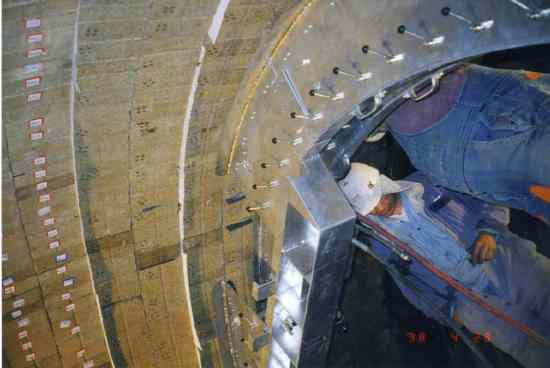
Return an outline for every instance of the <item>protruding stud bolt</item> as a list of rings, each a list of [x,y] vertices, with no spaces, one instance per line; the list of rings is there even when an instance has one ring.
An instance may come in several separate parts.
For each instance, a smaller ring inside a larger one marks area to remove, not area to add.
[[[530,19],[536,19],[548,17],[550,16],[550,8],[539,10],[535,10],[531,8],[522,2],[518,0],[508,0],[511,2],[526,11]]]
[[[274,180],[266,184],[261,185],[255,184],[253,184],[252,187],[253,190],[263,190],[275,188],[279,186],[279,181],[275,180]]]
[[[247,205],[246,210],[251,213],[260,211],[261,210],[266,209],[271,207],[271,202],[267,201],[269,202],[265,202],[257,206],[248,206]]]
[[[322,113],[318,113],[306,115],[302,115],[298,114],[295,112],[291,112],[290,115],[291,118],[294,119],[314,120],[322,119],[323,115]]]
[[[284,167],[289,166],[290,162],[290,160],[288,159],[284,159],[274,163],[261,162],[260,167],[264,169],[269,168],[267,167],[277,166],[280,168]]]
[[[332,72],[336,75],[340,75],[345,76],[358,81],[361,81],[372,78],[372,73],[368,72],[369,73],[362,73],[358,75],[351,73],[345,71],[338,67],[334,67]]]
[[[364,45],[362,48],[363,53],[366,54],[371,54],[382,57],[386,60],[387,63],[392,64],[397,63],[403,61],[405,57],[404,53],[393,55],[388,55],[382,52],[381,52],[374,50],[367,45]]]
[[[416,33],[410,31],[404,26],[406,25],[400,25],[396,31],[400,34],[405,34],[415,38],[421,40],[425,46],[431,47],[440,45],[444,42],[445,38],[444,36],[440,36],[436,37],[429,41],[424,37]]]
[[[494,24],[494,20],[487,20],[480,23],[476,24],[471,20],[465,17],[454,12],[448,7],[443,7],[440,13],[444,16],[450,16],[455,18],[468,24],[471,27],[469,27],[472,31],[479,32],[491,29]]]
[[[275,144],[283,143],[287,143],[293,146],[299,145],[299,144],[303,143],[303,139],[302,137],[298,137],[290,140],[286,140],[275,137],[273,138],[272,139],[272,143]]]
[[[315,97],[320,97],[330,99],[334,101],[339,100],[344,98],[344,93],[342,92],[337,93],[331,96],[331,95],[324,94],[315,89],[313,89],[309,91],[309,95]]]

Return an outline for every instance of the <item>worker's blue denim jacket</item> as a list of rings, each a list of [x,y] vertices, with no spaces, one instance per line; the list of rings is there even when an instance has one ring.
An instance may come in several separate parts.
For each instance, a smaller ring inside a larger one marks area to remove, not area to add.
[[[545,75],[536,81],[527,80],[523,72],[503,71],[470,65],[466,70],[466,80],[456,104],[444,118],[419,133],[405,134],[392,129],[392,134],[406,151],[414,166],[428,176],[433,183],[480,198],[486,201],[524,210],[533,215],[541,216],[550,224],[550,205],[533,196],[528,190],[531,185],[550,185],[550,76]]]
[[[423,175],[416,173],[409,177],[408,181],[420,183],[424,186],[422,209],[408,199],[410,194],[401,193],[403,207],[408,217],[407,221],[401,222],[397,219],[372,216],[368,217],[405,242],[435,266],[509,315],[527,325],[550,339],[550,308],[545,300],[550,294],[547,280],[550,276],[550,262],[545,262],[542,268],[545,272],[526,272],[535,268],[535,263],[542,264],[541,255],[537,253],[533,243],[518,237],[508,231],[509,212],[506,208],[489,204],[466,195],[436,187]],[[487,314],[480,306],[469,305],[467,299],[415,260],[407,264],[387,247],[377,241],[373,241],[372,251],[385,262],[400,266],[404,276],[418,290],[412,291],[397,278],[395,281],[407,299],[427,316],[445,324],[441,314],[451,317],[457,304],[462,313],[478,316],[468,321],[468,328],[475,328],[478,333],[492,332],[495,344],[525,364],[539,366],[542,357],[550,359],[550,350],[527,340],[524,334]],[[470,261],[475,241],[482,232],[489,232],[497,237],[498,255],[493,261],[474,266]],[[539,354],[528,353],[540,349]]]

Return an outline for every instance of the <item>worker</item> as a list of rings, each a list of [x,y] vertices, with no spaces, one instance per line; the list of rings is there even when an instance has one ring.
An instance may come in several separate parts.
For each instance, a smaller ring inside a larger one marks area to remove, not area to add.
[[[442,79],[437,92],[418,102],[409,100],[389,115],[385,122],[394,137],[405,150],[413,165],[430,178],[433,183],[453,190],[472,195],[483,200],[513,208],[524,210],[550,224],[550,75],[530,72],[492,69],[471,64],[459,68]]]
[[[372,251],[392,264],[399,264],[407,278],[419,290],[412,290],[399,280],[394,280],[408,300],[430,318],[449,325],[441,315],[449,316],[447,320],[460,323],[473,333],[491,336],[495,346],[509,354],[526,367],[547,367],[550,358],[550,260],[537,252],[535,244],[508,231],[509,210],[460,193],[436,187],[422,174],[416,173],[402,181],[392,181],[368,165],[353,162],[349,174],[338,183],[344,194],[364,222],[390,239],[392,247],[387,247],[376,241],[372,242]]]

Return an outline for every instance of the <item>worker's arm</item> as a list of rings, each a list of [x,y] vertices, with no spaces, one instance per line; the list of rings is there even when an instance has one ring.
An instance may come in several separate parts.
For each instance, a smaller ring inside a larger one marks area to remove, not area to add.
[[[502,234],[508,230],[508,225],[510,221],[509,208],[483,203],[480,213],[480,219],[476,227],[477,235],[476,239],[485,234],[491,235],[495,240],[498,243]]]

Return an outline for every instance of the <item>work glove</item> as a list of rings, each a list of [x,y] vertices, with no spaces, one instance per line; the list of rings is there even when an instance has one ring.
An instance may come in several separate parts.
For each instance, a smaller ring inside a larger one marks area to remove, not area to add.
[[[495,238],[490,234],[482,232],[478,237],[475,242],[474,249],[472,255],[472,260],[474,264],[480,264],[484,262],[492,260],[496,256],[497,252],[497,243]]]

